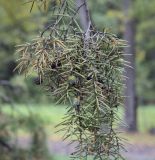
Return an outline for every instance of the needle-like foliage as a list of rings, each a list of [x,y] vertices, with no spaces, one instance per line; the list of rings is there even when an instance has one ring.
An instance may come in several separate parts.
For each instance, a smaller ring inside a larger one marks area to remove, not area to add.
[[[79,8],[75,9],[73,1],[65,0],[58,5],[52,7],[53,15],[53,23],[48,26],[42,33],[41,36],[29,43],[22,45],[20,45],[17,51],[20,53],[19,66],[18,64],[19,71],[27,74],[31,71],[36,71],[41,82],[50,94],[56,100],[58,104],[63,103],[68,105],[67,111],[63,121],[60,125],[65,132],[64,139],[69,138],[76,142],[77,146],[74,153],[72,153],[72,159],[88,159],[90,158],[102,160],[114,160],[123,159],[120,152],[123,147],[115,129],[115,122],[119,120],[116,114],[117,108],[121,105],[123,98],[122,99],[123,77],[123,65],[124,65],[122,48],[126,46],[125,41],[118,39],[115,35],[105,32],[100,32],[95,29],[89,29],[90,35],[89,39],[86,40],[85,35],[80,28],[77,19],[77,15]]]

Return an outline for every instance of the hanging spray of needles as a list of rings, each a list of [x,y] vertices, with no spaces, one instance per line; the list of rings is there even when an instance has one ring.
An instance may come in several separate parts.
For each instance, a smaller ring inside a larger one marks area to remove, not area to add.
[[[78,23],[77,18],[79,8],[75,9],[73,1],[69,0],[64,0],[58,5],[53,6],[52,10],[54,22],[45,29],[38,38],[35,39],[31,42],[18,46],[17,52],[19,52],[19,63],[18,67],[19,71],[27,74],[32,71],[38,74],[37,84],[43,85],[45,89],[49,92],[51,96],[55,98],[57,104],[67,104],[68,106],[64,120],[64,121],[59,124],[65,132],[64,139],[70,139],[77,144],[75,151],[72,155],[71,158],[75,159],[86,160],[90,158],[98,160],[114,160],[123,159],[120,152],[123,147],[115,128],[115,122],[119,120],[116,113],[117,109],[122,103],[123,100],[122,95],[123,82],[122,84],[123,66],[125,63],[123,60],[123,54],[122,50],[126,45],[124,41],[119,39],[114,35],[106,32],[107,31],[101,32],[89,27],[89,40],[85,38],[86,34],[81,29]]]

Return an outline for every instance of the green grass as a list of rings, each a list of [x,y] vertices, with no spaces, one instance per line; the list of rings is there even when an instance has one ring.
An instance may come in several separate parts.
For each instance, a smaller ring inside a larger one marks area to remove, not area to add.
[[[60,122],[60,120],[63,116],[65,112],[65,107],[63,106],[47,105],[39,105],[35,104],[29,105],[16,104],[16,105],[13,106],[15,107],[11,107],[8,105],[6,105],[2,107],[3,112],[7,114],[11,114],[17,117],[25,116],[29,116],[30,114],[34,114],[40,117],[45,121],[48,123],[51,122],[51,123],[55,123]]]
[[[58,136],[63,134],[61,133],[54,133],[59,129],[54,127],[61,122],[65,113],[65,109],[66,110],[64,106],[46,105],[39,105],[35,104],[31,105],[17,104],[12,107],[8,105],[3,106],[2,109],[3,113],[7,114],[15,117],[13,118],[18,120],[22,118],[24,123],[19,126],[15,127],[18,128],[18,132],[24,135],[29,133],[29,130],[27,129],[31,129],[36,126],[34,125],[36,124],[40,124],[44,125],[48,136]],[[30,115],[35,118],[33,120],[31,119],[29,120]]]
[[[148,132],[149,129],[153,127],[155,127],[155,106],[151,105],[146,106],[140,107],[138,109],[138,125],[139,131],[144,132]]]
[[[15,105],[13,111],[9,105],[5,105],[2,110],[7,114],[11,114],[15,116],[16,117],[25,117],[29,115],[29,114],[33,114],[35,116],[43,122],[47,128],[54,129],[54,126],[62,121],[62,119],[66,111],[65,107],[63,106],[56,106],[53,104],[49,105],[45,104],[39,105],[35,104],[27,106],[25,105],[17,104],[19,105]],[[155,127],[155,121],[154,123],[155,113],[155,106],[151,105],[147,106],[138,108],[138,127],[140,132],[147,132],[150,128]],[[120,108],[120,111],[118,112],[121,117],[123,112]]]

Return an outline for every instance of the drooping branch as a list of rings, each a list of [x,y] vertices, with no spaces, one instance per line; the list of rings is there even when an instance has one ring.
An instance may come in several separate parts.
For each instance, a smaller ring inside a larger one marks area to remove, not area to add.
[[[114,128],[114,121],[118,119],[115,112],[117,107],[121,104],[122,98],[121,94],[122,86],[122,70],[124,62],[122,59],[122,49],[125,45],[124,42],[112,34],[99,32],[90,27],[92,26],[86,0],[76,0],[77,10],[75,10],[75,2],[70,0],[65,0],[66,4],[62,9],[62,4],[56,11],[55,14],[57,14],[56,18],[52,26],[47,29],[50,36],[45,35],[36,39],[30,43],[20,45],[18,51],[20,54],[20,62],[17,68],[26,74],[32,70],[38,73],[38,77],[41,77],[40,82],[50,93],[57,102],[59,104],[63,103],[68,105],[66,115],[63,122],[59,124],[62,128],[59,130],[65,130],[64,139],[72,137],[73,142],[78,142],[73,158],[82,159],[88,159],[91,157],[97,160],[106,159],[110,160],[122,158],[120,154],[120,150],[121,146],[118,140],[117,133]],[[77,17],[77,12],[80,14],[83,31],[80,29]],[[59,12],[61,10],[61,15]]]

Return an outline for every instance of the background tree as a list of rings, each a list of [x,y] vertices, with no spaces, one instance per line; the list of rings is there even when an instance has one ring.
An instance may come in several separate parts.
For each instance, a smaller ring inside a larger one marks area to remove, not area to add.
[[[135,39],[136,30],[135,21],[134,17],[130,14],[132,13],[131,11],[133,3],[132,0],[124,0],[124,11],[126,19],[125,20],[125,26],[124,39],[129,43],[129,47],[125,48],[125,60],[129,62],[128,63],[129,66],[125,67],[125,76],[127,77],[125,81],[126,86],[125,87],[125,94],[126,98],[125,99],[125,122],[127,125],[127,130],[130,131],[136,131],[137,129],[137,105],[136,100],[137,102],[136,95],[136,87],[135,83],[136,77],[135,79],[136,74],[135,61]],[[130,69],[129,65],[130,66],[132,67]]]

